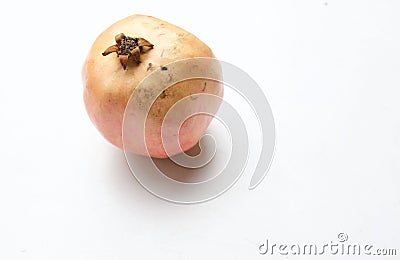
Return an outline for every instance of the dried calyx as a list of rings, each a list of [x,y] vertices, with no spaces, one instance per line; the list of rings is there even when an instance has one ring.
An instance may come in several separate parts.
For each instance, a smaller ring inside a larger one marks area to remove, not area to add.
[[[126,36],[122,33],[115,36],[116,44],[109,47],[102,53],[103,57],[113,52],[116,52],[122,66],[125,71],[126,69],[129,58],[136,62],[136,64],[140,64],[140,54],[143,50],[143,47],[148,47],[152,49],[154,45],[150,43],[146,40],[142,38],[137,38]]]

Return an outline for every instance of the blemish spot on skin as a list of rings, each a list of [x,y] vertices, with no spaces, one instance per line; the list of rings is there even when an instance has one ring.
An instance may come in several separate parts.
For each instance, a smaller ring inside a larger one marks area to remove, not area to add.
[[[160,94],[160,98],[165,98],[167,95],[165,90]]]
[[[161,70],[164,71],[168,70],[168,68],[164,66],[161,66]]]
[[[204,86],[202,90],[202,92],[204,92],[206,88],[207,82],[204,82]]]
[[[152,63],[148,63],[147,70],[148,72],[152,67]]]

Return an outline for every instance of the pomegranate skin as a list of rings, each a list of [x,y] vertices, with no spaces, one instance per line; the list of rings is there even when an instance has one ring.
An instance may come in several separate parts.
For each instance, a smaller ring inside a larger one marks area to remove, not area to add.
[[[106,140],[123,150],[122,135],[122,123],[125,109],[128,101],[133,91],[143,79],[154,71],[169,63],[182,59],[200,57],[215,57],[209,47],[192,34],[174,25],[151,16],[141,15],[133,15],[116,22],[99,35],[93,44],[84,63],[82,71],[82,78],[84,86],[84,101],[87,112],[91,120]],[[201,79],[190,79],[176,84],[169,88],[155,100],[147,117],[145,130],[146,150],[133,144],[124,146],[126,150],[137,154],[146,155],[157,158],[164,158],[168,157],[162,144],[161,133],[161,126],[166,113],[179,100],[193,94],[203,93],[223,96],[223,85],[216,81]],[[154,49],[147,49],[140,55],[141,63],[129,62],[126,70],[123,69],[115,52],[103,57],[102,52],[115,42],[114,36],[122,32],[127,36],[144,38],[154,45]],[[205,132],[213,117],[205,115],[197,115],[190,118],[183,123],[179,133],[179,140],[182,150],[186,151],[196,145],[199,139]],[[194,101],[192,105],[200,108],[205,105]]]

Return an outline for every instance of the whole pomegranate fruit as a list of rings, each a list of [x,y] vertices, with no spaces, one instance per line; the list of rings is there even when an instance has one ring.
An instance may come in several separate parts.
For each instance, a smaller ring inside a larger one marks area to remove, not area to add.
[[[113,24],[98,36],[92,46],[84,64],[82,72],[82,77],[84,85],[84,102],[90,118],[96,127],[109,142],[122,149],[122,128],[124,112],[131,94],[141,81],[155,70],[166,70],[165,65],[178,60],[197,57],[214,57],[211,49],[194,35],[174,25],[151,16],[141,15],[132,15]],[[163,92],[152,105],[147,117],[145,132],[145,139],[147,151],[133,142],[123,148],[131,152],[158,158],[164,158],[168,157],[163,145],[161,137],[161,126],[164,118],[169,109],[178,101],[188,96],[199,93],[213,94],[222,97],[224,88],[220,82],[206,79],[190,79],[174,84]],[[182,125],[179,132],[179,144],[184,152],[193,147],[204,133],[213,118],[206,115],[196,115],[186,120]],[[207,104],[193,102],[192,106],[203,106]],[[200,69],[208,70],[206,66]],[[177,138],[172,136],[166,138]]]

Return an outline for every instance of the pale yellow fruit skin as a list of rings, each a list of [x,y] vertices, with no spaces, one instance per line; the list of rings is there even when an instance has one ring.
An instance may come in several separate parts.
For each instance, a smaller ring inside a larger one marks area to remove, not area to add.
[[[109,142],[122,149],[122,124],[124,111],[132,92],[142,79],[161,66],[180,59],[199,57],[215,57],[209,47],[192,34],[174,25],[151,16],[141,15],[132,15],[113,24],[98,36],[91,48],[83,67],[82,76],[84,87],[84,101],[89,117],[101,133]],[[172,105],[182,98],[195,93],[206,93],[223,96],[223,85],[215,81],[199,79],[194,79],[178,83],[165,91],[166,95],[157,99],[151,108],[146,124],[146,142],[148,153],[137,147],[125,147],[128,151],[157,158],[166,158],[167,155],[162,145],[161,136],[161,123],[166,113]],[[115,53],[111,53],[107,56],[102,56],[102,52],[109,46],[115,44],[114,36],[122,32],[127,36],[144,38],[154,45],[153,49],[148,50],[141,54],[141,63],[138,65],[130,61],[126,70],[123,69]],[[179,134],[181,147],[185,151],[194,146],[210,124],[212,117],[199,115],[191,118],[184,123]],[[148,63],[152,63],[152,68],[148,69]]]

